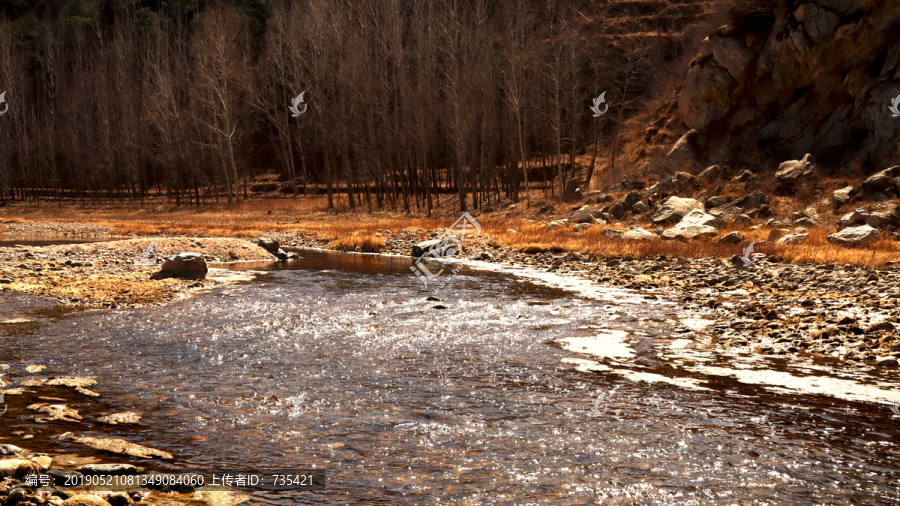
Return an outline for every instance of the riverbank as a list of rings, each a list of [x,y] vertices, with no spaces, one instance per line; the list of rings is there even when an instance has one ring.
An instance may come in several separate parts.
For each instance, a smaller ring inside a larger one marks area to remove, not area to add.
[[[249,496],[228,490],[201,490],[188,486],[109,486],[115,479],[124,484],[140,475],[149,476],[162,472],[156,462],[176,460],[177,455],[126,441],[122,438],[147,440],[147,427],[141,423],[141,414],[132,412],[111,412],[104,404],[92,377],[50,376],[42,374],[43,366],[31,365],[24,368],[0,364],[0,387],[4,388],[3,423],[0,427],[0,504],[13,505],[35,504],[49,506],[126,506],[132,504],[148,504],[230,506],[244,502]],[[28,482],[28,474],[44,478],[36,484]],[[73,483],[83,483],[88,486],[74,487]]]
[[[896,366],[900,355],[900,338],[893,322],[900,321],[900,270],[895,262],[880,268],[844,264],[790,263],[776,255],[760,258],[748,265],[723,258],[686,258],[662,254],[649,257],[606,257],[569,251],[523,250],[496,243],[490,235],[465,238],[463,258],[527,267],[583,277],[599,283],[646,291],[680,299],[684,309],[715,321],[709,328],[719,346],[781,356],[827,356],[844,366]],[[274,260],[273,255],[250,240],[202,237],[167,237],[163,236],[85,244],[38,247],[0,248],[0,289],[48,297],[58,302],[85,307],[129,307],[166,302],[237,279],[224,269],[212,269],[206,280],[150,279],[161,259],[181,251],[198,251],[214,262]],[[439,229],[408,228],[400,230],[376,229],[376,235],[385,242],[381,253],[408,256],[413,244],[439,235]],[[331,248],[331,241],[308,234],[272,231],[268,234],[285,248]],[[148,262],[141,258],[152,245],[156,259]],[[36,229],[52,230],[54,225],[34,223]],[[19,222],[18,230],[28,230],[29,224]],[[72,225],[60,224],[61,230],[69,230]]]
[[[825,356],[837,367],[895,366],[899,347],[892,322],[900,319],[897,265],[880,268],[827,264],[794,265],[771,255],[738,268],[727,258],[681,258],[659,255],[649,258],[614,258],[568,251],[525,251],[494,243],[489,235],[465,238],[463,258],[478,266],[477,262],[519,266],[584,278],[600,285],[618,286],[641,292],[647,299],[664,298],[681,302],[685,317],[681,326],[672,326],[672,334],[697,339],[714,336],[713,342],[724,348],[791,359]],[[207,281],[150,280],[161,259],[184,250],[201,252],[211,261],[274,260],[273,256],[250,239],[156,236],[94,243],[36,247],[0,248],[0,268],[22,277],[0,288],[32,294],[77,307],[131,307],[162,303],[228,282],[213,268]],[[93,379],[43,376],[40,367],[26,368],[27,360],[8,373],[12,383],[2,385],[10,411],[25,416],[0,433],[0,442],[17,446],[0,460],[17,461],[13,474],[45,464],[61,471],[92,472],[90,466],[100,464],[126,464],[153,470],[153,448],[119,445],[118,441],[154,441],[153,435],[134,418],[138,413],[112,412],[103,406]],[[17,494],[39,504],[93,504],[104,506],[138,501],[147,504],[239,504],[243,496],[221,492],[165,493],[158,491],[133,490],[95,494],[97,499],[34,492],[14,478],[0,486],[0,498]],[[439,229],[376,230],[384,242],[383,253],[408,256],[413,243],[441,234]],[[272,232],[269,236],[289,248],[330,248],[330,241],[296,233]],[[695,328],[687,321],[698,317],[715,322],[704,328]],[[99,440],[105,440],[126,453],[110,453]],[[33,227],[53,233],[55,225],[35,222]],[[19,268],[16,262],[42,266],[38,269]],[[18,231],[29,232],[29,223],[17,223]],[[134,451],[152,457],[135,461]],[[161,449],[172,452],[177,460],[177,445]],[[61,224],[59,231],[72,229],[71,225]],[[21,323],[0,323],[8,329]],[[77,293],[75,302],[63,295]]]
[[[199,289],[206,289],[233,281],[235,274],[223,269],[211,269],[205,279],[197,281],[172,278],[154,280],[150,277],[159,270],[159,264],[163,259],[183,251],[199,251],[212,262],[263,261],[273,259],[271,254],[253,242],[227,238],[187,238],[166,237],[128,239],[80,244],[65,244],[49,246],[24,246],[0,247],[0,290],[32,294],[61,303],[89,308],[118,308],[163,303],[177,299]],[[81,237],[79,228],[64,223],[18,223],[15,231],[33,233],[36,229],[45,234],[71,233],[74,228]]]

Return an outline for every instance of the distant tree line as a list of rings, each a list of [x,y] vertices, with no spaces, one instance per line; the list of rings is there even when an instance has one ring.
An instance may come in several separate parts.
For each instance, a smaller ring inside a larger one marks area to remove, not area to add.
[[[170,197],[180,205],[212,201],[236,202],[247,196],[248,177],[277,171],[287,193],[325,192],[332,207],[338,194],[352,207],[432,210],[448,193],[458,197],[460,209],[479,208],[501,198],[528,198],[538,188],[558,194],[593,172],[599,158],[614,159],[619,124],[637,107],[653,73],[648,55],[659,59],[660,47],[651,46],[652,37],[605,37],[601,3],[560,0],[247,0],[215,2],[192,0],[100,0],[42,1],[0,0],[0,94],[5,90],[9,111],[0,118],[0,200],[35,195],[74,199]],[[610,110],[599,119],[590,113],[591,100],[605,90]],[[303,91],[307,112],[295,118],[287,107]],[[590,162],[577,165],[576,154]]]

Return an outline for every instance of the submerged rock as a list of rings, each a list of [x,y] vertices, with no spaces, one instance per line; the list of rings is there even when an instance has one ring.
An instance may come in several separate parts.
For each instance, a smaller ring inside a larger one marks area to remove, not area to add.
[[[79,437],[70,433],[65,433],[59,437],[60,441],[74,441],[102,451],[141,458],[153,458],[172,459],[173,455],[167,452],[143,446],[120,439],[110,438]]]
[[[132,412],[125,412],[121,413],[114,413],[98,418],[99,422],[109,425],[128,424],[138,424],[142,418],[140,414]]]
[[[87,464],[78,468],[78,472],[79,472],[85,475],[132,475],[137,474],[138,470],[135,466],[127,464]]]
[[[37,404],[32,404],[27,407],[30,410],[35,411],[49,415],[49,417],[42,417],[37,420],[50,421],[57,421],[78,422],[82,420],[82,418],[78,412],[78,411],[63,404],[57,404],[35,403]]]

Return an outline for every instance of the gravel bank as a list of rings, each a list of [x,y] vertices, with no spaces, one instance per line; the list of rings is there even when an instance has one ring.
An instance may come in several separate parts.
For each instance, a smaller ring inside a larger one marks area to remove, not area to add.
[[[709,328],[721,346],[772,355],[807,355],[832,357],[844,365],[895,367],[900,359],[900,336],[895,322],[900,321],[900,262],[878,269],[846,265],[821,264],[793,265],[774,257],[763,258],[740,269],[727,260],[715,258],[604,258],[572,252],[541,252],[532,254],[493,245],[487,237],[468,238],[464,241],[464,257],[582,276],[599,283],[652,291],[681,299],[685,309],[714,321]],[[273,260],[273,255],[252,242],[238,239],[204,238],[145,238],[102,243],[30,248],[0,248],[0,289],[37,294],[68,304],[107,307],[133,306],[166,302],[198,288],[218,285],[215,274],[200,282],[174,279],[149,280],[157,265],[141,265],[141,256],[151,244],[159,259],[181,251],[200,251],[211,261]],[[379,232],[388,243],[383,253],[408,256],[414,243],[439,236],[439,232],[416,229]],[[286,248],[328,248],[329,242],[300,234],[268,233]],[[685,327],[675,333],[689,332]]]

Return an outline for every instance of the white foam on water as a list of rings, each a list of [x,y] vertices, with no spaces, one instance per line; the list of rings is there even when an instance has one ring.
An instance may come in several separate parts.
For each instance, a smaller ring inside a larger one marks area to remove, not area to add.
[[[731,377],[743,383],[762,386],[772,391],[795,394],[800,393],[828,396],[851,401],[857,401],[887,404],[900,401],[900,394],[894,389],[887,389],[874,385],[863,384],[858,381],[827,376],[799,376],[789,372],[766,369],[740,369],[710,366],[686,366],[685,370],[701,374]]]
[[[593,300],[611,302],[618,304],[638,304],[664,306],[673,305],[676,303],[660,299],[647,299],[641,294],[628,290],[605,285],[599,285],[589,280],[578,277],[575,273],[569,274],[559,274],[537,270],[529,267],[499,265],[492,263],[471,260],[464,263],[479,270],[511,274],[528,280],[537,285],[555,288],[570,292],[585,298]]]
[[[560,339],[556,341],[562,348],[572,352],[590,355],[595,357],[619,359],[629,359],[634,357],[634,351],[628,344],[626,339],[629,334],[623,331],[611,330],[588,337],[573,337]]]
[[[682,388],[701,391],[708,391],[713,390],[699,385],[704,381],[701,379],[682,377],[668,377],[654,373],[609,367],[594,361],[577,358],[566,358],[561,361],[575,366],[576,370],[583,372],[601,372],[614,374],[631,381],[653,384],[666,384]]]

